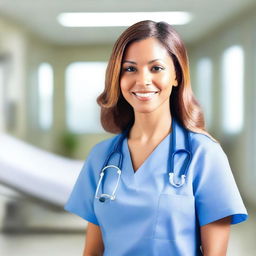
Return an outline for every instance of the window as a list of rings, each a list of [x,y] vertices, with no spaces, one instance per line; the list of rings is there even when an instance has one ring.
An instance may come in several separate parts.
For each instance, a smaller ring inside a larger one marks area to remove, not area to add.
[[[67,126],[70,131],[76,133],[89,133],[102,132],[103,130],[100,123],[100,108],[96,102],[96,99],[103,90],[104,89],[105,73],[107,62],[77,62],[69,65],[66,72],[66,105],[67,109],[66,113],[67,117]]]
[[[4,116],[4,68],[2,63],[0,60],[0,132],[1,132],[5,129],[4,124],[5,120],[4,119],[5,114]]]
[[[212,63],[210,59],[208,58],[203,58],[199,60],[197,67],[197,77],[198,93],[197,93],[199,101],[204,111],[206,122],[206,126],[210,126],[211,125],[212,115],[212,96],[213,98],[212,89]]]
[[[243,97],[244,67],[244,55],[243,50],[241,46],[235,45],[225,50],[222,61],[222,93],[222,120],[224,131],[231,134],[237,133],[241,131],[243,127]]]
[[[53,71],[51,66],[47,63],[43,63],[39,66],[38,73],[38,80],[39,102],[39,123],[40,127],[44,130],[48,130],[52,125],[53,117],[53,106],[52,108],[53,102]]]

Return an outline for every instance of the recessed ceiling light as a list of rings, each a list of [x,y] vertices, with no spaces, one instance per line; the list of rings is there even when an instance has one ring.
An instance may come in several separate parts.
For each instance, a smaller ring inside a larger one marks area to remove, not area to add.
[[[164,21],[170,24],[175,25],[182,25],[186,24],[190,22],[192,18],[191,14],[187,12],[114,12],[108,13],[104,12],[98,13],[94,13],[63,13],[58,15],[57,19],[60,24],[66,27],[112,27],[125,26],[129,26],[139,21],[144,20]]]

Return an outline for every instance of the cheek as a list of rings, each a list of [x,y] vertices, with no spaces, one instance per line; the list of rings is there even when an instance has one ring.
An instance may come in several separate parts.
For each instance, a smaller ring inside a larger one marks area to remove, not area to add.
[[[125,91],[129,89],[129,84],[130,84],[128,79],[124,78],[121,78],[120,81],[120,87],[122,92],[125,93],[127,92]]]
[[[128,94],[127,90],[128,88],[127,87],[127,83],[122,79],[121,78],[119,85],[120,83],[120,89],[122,94],[126,99],[127,92]]]
[[[164,90],[165,89],[170,86],[171,86],[172,82],[171,78],[170,77],[170,76],[165,75],[167,76],[162,76],[162,77],[156,80],[155,79],[155,84],[157,84],[160,88]]]

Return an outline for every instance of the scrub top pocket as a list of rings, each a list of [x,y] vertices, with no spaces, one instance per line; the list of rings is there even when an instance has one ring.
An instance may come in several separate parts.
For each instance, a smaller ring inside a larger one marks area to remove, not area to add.
[[[182,237],[182,239],[186,240],[186,237],[189,237],[196,232],[195,227],[195,223],[196,219],[195,214],[195,201],[193,196],[182,195],[172,194],[160,194],[158,205],[155,227],[154,228],[154,236],[153,234],[154,239],[161,239],[174,241]]]

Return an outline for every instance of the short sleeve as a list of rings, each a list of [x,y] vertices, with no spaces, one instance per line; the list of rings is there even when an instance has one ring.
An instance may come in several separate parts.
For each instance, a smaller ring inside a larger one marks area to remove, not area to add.
[[[96,217],[94,211],[93,203],[94,199],[96,186],[93,171],[91,160],[92,155],[91,151],[89,155],[86,159],[74,186],[69,198],[64,207],[65,210],[77,215],[88,221],[93,223],[99,225]]]
[[[246,220],[248,216],[246,209],[244,205],[230,167],[226,154],[218,143],[212,142],[209,147],[204,147],[199,154],[197,169],[193,183],[196,208],[198,218],[200,226],[202,226],[225,217],[232,216],[231,224],[236,224]]]

